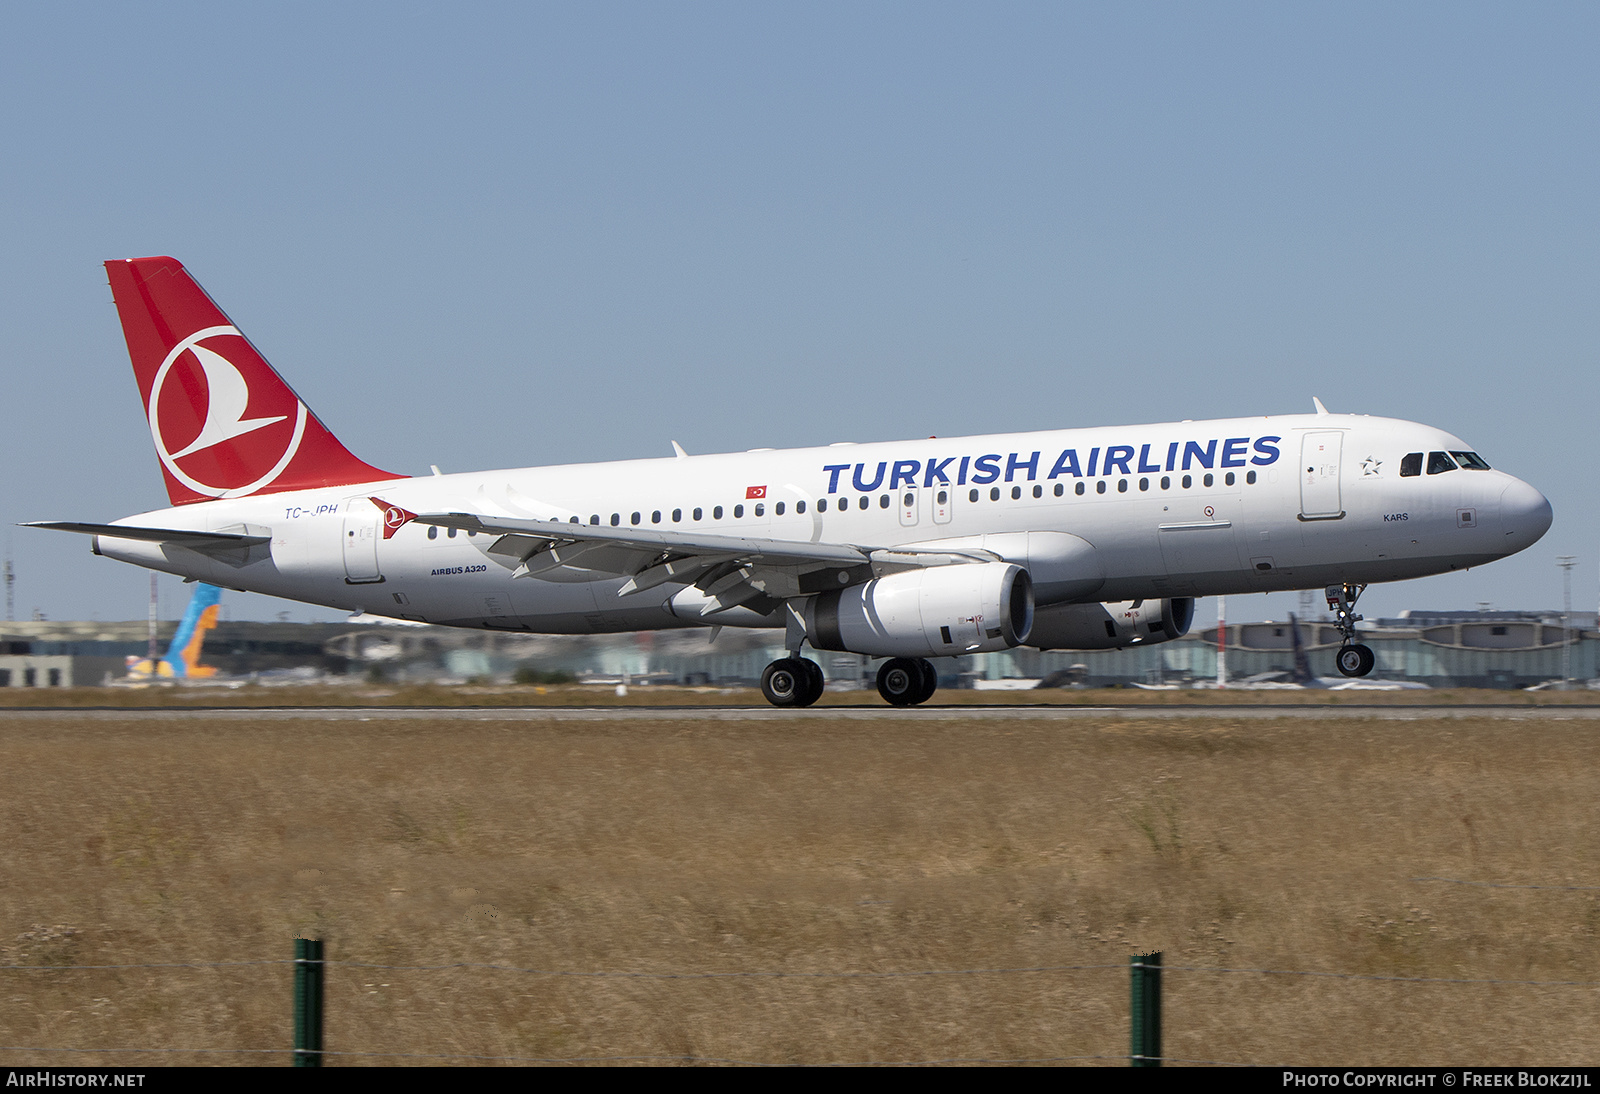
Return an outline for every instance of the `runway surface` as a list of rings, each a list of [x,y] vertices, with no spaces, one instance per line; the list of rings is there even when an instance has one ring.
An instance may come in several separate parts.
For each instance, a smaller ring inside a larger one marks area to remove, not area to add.
[[[798,725],[816,721],[900,722],[1001,721],[1058,722],[1121,720],[1136,721],[1193,719],[1326,721],[1331,719],[1393,721],[1492,718],[1511,721],[1600,721],[1600,706],[1511,707],[1490,705],[1364,706],[1342,704],[1337,706],[1214,706],[964,706],[895,708],[884,705],[827,706],[798,710],[766,706],[510,707],[418,707],[36,708],[0,709],[0,723],[22,720],[217,721],[266,720],[375,721],[452,720],[470,722],[621,722],[634,721],[705,722],[790,721]]]

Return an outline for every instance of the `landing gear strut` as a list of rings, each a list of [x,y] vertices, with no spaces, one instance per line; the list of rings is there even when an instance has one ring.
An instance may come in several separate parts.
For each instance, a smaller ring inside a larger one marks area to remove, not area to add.
[[[771,662],[763,672],[761,686],[765,698],[774,706],[807,707],[816,702],[824,692],[825,678],[820,665],[807,658],[792,656]]]
[[[896,706],[908,706],[920,704],[931,698],[937,688],[938,674],[931,661],[926,659],[892,658],[881,666],[877,676],[877,688],[884,701]]]
[[[1341,634],[1342,644],[1335,658],[1336,668],[1345,677],[1365,677],[1372,671],[1376,657],[1370,647],[1354,642],[1357,635],[1355,624],[1364,618],[1354,613],[1355,604],[1366,586],[1345,583],[1340,585],[1330,585],[1325,590],[1328,607],[1335,615],[1335,625]]]

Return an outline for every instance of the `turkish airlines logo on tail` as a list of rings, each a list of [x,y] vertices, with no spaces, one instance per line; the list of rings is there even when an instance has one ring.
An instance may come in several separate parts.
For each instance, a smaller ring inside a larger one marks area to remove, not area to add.
[[[246,496],[270,485],[282,474],[299,450],[308,418],[307,408],[277,378],[233,325],[206,327],[187,336],[168,352],[153,380],[148,402],[148,417],[155,448],[168,473],[194,492],[213,498]]]

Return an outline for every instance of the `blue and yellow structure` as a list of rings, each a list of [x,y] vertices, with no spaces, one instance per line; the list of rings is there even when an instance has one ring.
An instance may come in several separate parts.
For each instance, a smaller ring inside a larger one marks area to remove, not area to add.
[[[127,675],[133,679],[168,678],[173,679],[204,678],[216,675],[216,667],[199,664],[206,633],[217,626],[221,588],[200,582],[196,588],[166,654],[152,666],[149,659],[128,658]]]

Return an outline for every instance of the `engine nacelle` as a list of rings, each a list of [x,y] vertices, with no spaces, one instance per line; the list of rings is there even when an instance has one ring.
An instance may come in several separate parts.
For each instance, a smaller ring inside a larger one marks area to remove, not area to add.
[[[1006,563],[996,562],[927,567],[894,574],[845,589],[825,592],[809,599],[803,608],[808,639],[816,649],[895,657],[950,656],[1012,648],[1026,642],[1035,616],[1032,584],[1026,569]]]
[[[1039,609],[1028,641],[1029,645],[1042,649],[1063,649],[1078,650],[1115,649],[1170,641],[1186,634],[1194,619],[1194,598],[1149,599],[1120,602],[1059,605]]]

